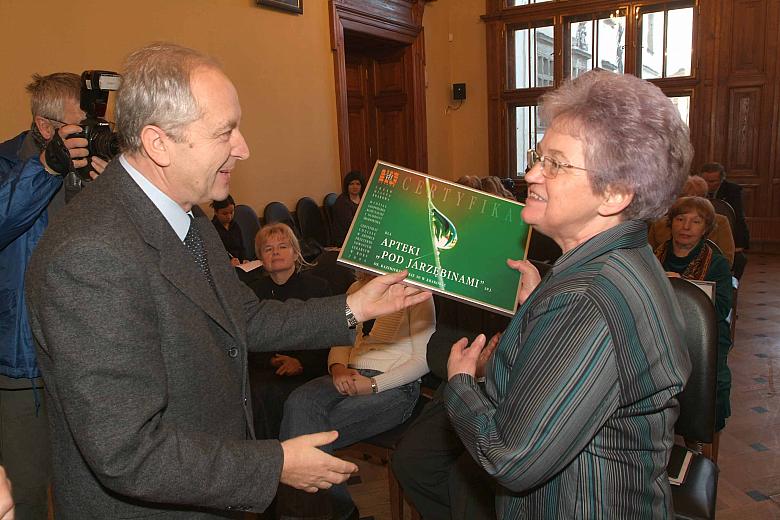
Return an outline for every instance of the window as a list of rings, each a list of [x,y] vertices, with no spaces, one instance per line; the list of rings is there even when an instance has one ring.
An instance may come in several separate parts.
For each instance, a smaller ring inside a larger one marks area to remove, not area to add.
[[[545,130],[539,122],[538,106],[541,96],[570,77],[574,78],[596,67],[619,74],[628,73],[653,81],[672,99],[682,118],[688,124],[699,82],[695,69],[695,27],[697,20],[697,0],[489,0],[486,18],[488,29],[488,76],[503,80],[489,84],[490,170],[501,175],[522,177],[527,166],[525,152],[541,139]]]
[[[691,66],[693,45],[693,7],[684,7],[683,8],[659,10],[639,9],[640,19],[638,54],[638,66],[642,79],[650,79],[691,76],[692,70]]]
[[[538,27],[524,28],[516,28],[510,31],[509,44],[509,53],[513,58],[514,68],[508,76],[510,83],[509,88],[517,89],[549,86],[553,84],[554,56],[554,38],[552,25],[543,25]]]
[[[626,20],[625,9],[617,9],[606,16],[594,16],[572,18],[566,25],[568,36],[567,60],[568,64],[567,74],[573,78],[596,67],[622,74],[625,68],[625,42]]]
[[[669,96],[672,102],[678,110],[682,119],[686,124],[690,126],[689,119],[691,97],[689,94],[684,96]]]
[[[543,138],[545,129],[541,125],[537,106],[515,106],[514,111],[515,151],[514,156],[515,170],[515,174],[518,178],[524,176],[529,165],[527,163],[526,151],[532,148],[535,148],[537,143]]]

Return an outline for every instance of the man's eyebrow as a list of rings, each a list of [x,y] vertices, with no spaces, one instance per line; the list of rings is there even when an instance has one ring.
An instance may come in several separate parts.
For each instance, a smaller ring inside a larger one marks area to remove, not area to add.
[[[214,133],[215,136],[217,136],[236,128],[238,122],[234,121],[226,121],[219,125],[218,125]]]

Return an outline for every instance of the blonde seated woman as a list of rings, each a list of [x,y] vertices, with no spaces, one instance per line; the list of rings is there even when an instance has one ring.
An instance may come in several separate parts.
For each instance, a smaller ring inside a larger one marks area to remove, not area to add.
[[[377,319],[369,331],[366,323],[358,324],[355,343],[351,346],[336,346],[331,349],[328,361],[330,374],[313,380],[296,389],[286,401],[279,440],[321,431],[337,430],[340,437],[332,444],[320,448],[329,453],[388,430],[406,421],[412,413],[419,396],[421,377],[428,372],[426,357],[427,344],[435,329],[435,313],[433,301],[428,300],[409,308]],[[281,486],[278,497],[277,513],[282,518],[357,518],[357,511],[344,484],[313,494]],[[354,293],[373,277],[362,273],[346,294]]]
[[[280,351],[275,353],[249,353],[249,372],[252,395],[255,431],[257,438],[272,439],[278,438],[284,403],[290,393],[296,388],[314,378],[327,374],[328,345],[323,345],[321,349]],[[286,224],[274,223],[263,227],[255,237],[255,246],[257,257],[262,260],[267,275],[247,283],[259,298],[282,301],[292,298],[302,300],[328,296],[332,294],[328,281],[310,274],[304,270],[309,264],[302,257],[300,245],[292,230]]]

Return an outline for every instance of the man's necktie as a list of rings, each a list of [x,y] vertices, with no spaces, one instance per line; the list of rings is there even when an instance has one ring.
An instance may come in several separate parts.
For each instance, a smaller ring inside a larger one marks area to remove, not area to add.
[[[209,268],[206,252],[200,233],[193,217],[190,215],[190,226],[184,241],[185,245],[194,258],[199,268],[210,284],[211,288],[215,290],[215,286],[213,278]]]

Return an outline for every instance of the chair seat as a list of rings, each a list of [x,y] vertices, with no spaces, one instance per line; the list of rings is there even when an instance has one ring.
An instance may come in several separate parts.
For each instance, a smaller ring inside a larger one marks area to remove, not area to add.
[[[693,458],[685,480],[680,486],[671,485],[676,518],[681,520],[708,519],[715,518],[715,509],[718,475],[719,469],[711,460],[704,456],[698,455]]]

